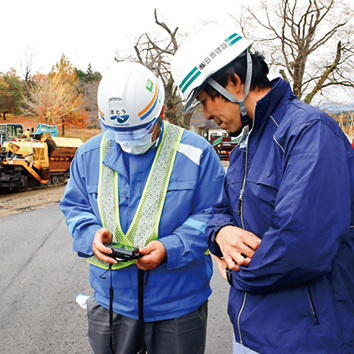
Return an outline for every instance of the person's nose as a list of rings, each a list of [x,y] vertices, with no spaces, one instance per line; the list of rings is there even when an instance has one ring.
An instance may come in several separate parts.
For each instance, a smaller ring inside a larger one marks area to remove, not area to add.
[[[205,105],[203,105],[203,113],[206,119],[208,120],[212,120],[213,118],[213,117],[210,113]]]

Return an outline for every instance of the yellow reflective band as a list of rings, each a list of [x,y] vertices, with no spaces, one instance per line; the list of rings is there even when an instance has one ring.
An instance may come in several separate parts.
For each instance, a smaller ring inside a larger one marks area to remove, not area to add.
[[[144,246],[153,240],[158,239],[158,230],[169,183],[178,149],[183,132],[182,128],[166,123],[165,128],[158,148],[140,201],[132,222],[126,234],[122,230],[120,222],[119,207],[119,202],[118,173],[103,164],[103,161],[111,145],[111,141],[103,137],[101,143],[100,170],[98,192],[98,206],[103,226],[108,228],[112,233],[112,246],[119,244],[129,247],[135,247]],[[109,265],[101,261],[95,256],[88,258],[89,262],[102,268],[108,269]],[[112,269],[119,269],[135,263],[135,260],[112,265]]]

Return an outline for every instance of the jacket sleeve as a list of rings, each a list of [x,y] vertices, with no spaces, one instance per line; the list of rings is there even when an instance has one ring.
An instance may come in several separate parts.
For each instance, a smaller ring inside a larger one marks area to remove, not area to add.
[[[221,199],[222,188],[225,174],[224,169],[214,149],[210,146],[204,152],[200,165],[198,184],[194,194],[192,205],[192,210],[189,216],[181,226],[177,227],[171,235],[159,239],[165,246],[167,253],[167,269],[174,269],[186,266],[198,258],[207,251],[208,247],[205,235],[205,228],[211,217],[212,206]]]
[[[85,171],[83,157],[78,149],[76,156],[72,162],[70,168],[70,178],[65,189],[64,195],[60,203],[60,208],[64,215],[70,232],[73,237],[73,250],[77,252],[80,257],[89,257],[93,255],[92,246],[93,239],[96,231],[102,227],[101,221],[96,216],[91,206],[85,180]]]
[[[283,175],[268,229],[263,236],[261,244],[252,259],[248,267],[241,267],[240,272],[233,272],[234,286],[241,291],[257,292],[274,291],[310,280],[326,273],[330,272],[332,262],[345,236],[349,232],[351,211],[351,183],[350,168],[348,162],[348,155],[353,154],[343,140],[330,128],[324,122],[317,120],[303,130],[285,150]]]
[[[221,201],[217,203],[213,206],[211,219],[208,224],[206,228],[206,235],[210,252],[222,258],[222,254],[219,247],[215,241],[215,237],[219,230],[225,226],[230,225],[237,226],[235,219],[233,217],[229,211],[231,210],[230,200],[227,192],[226,185],[223,189]],[[227,183],[225,179],[224,184]]]

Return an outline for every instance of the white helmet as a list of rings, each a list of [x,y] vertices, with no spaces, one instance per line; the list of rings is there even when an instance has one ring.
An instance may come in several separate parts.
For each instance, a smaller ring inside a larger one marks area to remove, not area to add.
[[[99,120],[103,131],[107,132],[106,136],[113,140],[134,140],[139,139],[147,135],[159,117],[164,104],[164,87],[158,78],[147,68],[139,63],[127,62],[117,62],[105,72],[98,88],[98,100]]]
[[[212,75],[232,61],[253,44],[237,33],[233,27],[228,27],[217,25],[213,25],[208,27],[204,27],[192,35],[183,43],[174,56],[171,63],[171,70],[175,81],[179,86],[187,102],[185,108],[185,112],[189,108],[194,100],[200,93],[195,89],[199,87]]]

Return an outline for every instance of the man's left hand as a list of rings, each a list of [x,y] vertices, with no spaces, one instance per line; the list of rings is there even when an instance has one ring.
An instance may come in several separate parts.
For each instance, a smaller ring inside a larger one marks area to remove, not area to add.
[[[163,244],[159,241],[151,241],[147,246],[139,248],[139,253],[143,256],[136,260],[137,266],[142,270],[150,270],[154,269],[162,262],[166,259],[167,255],[166,249]]]

